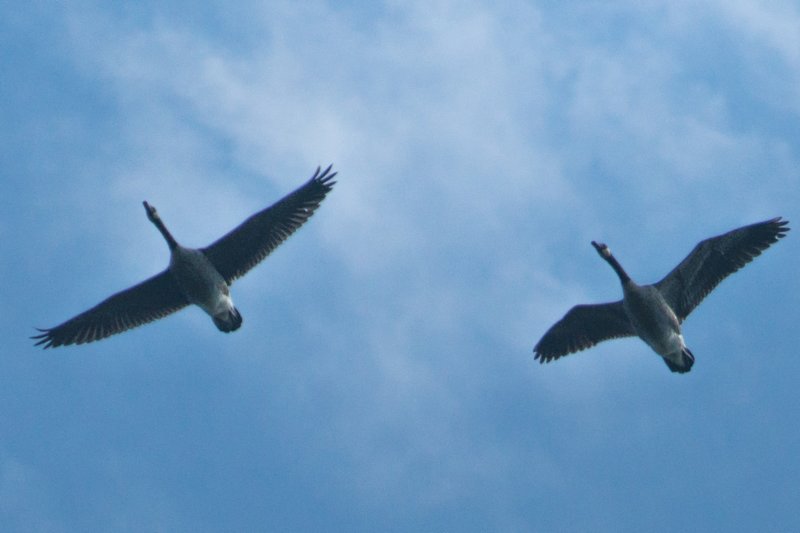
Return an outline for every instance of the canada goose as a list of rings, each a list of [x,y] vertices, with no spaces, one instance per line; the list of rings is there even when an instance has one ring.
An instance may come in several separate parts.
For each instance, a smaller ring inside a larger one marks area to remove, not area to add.
[[[587,348],[608,339],[637,335],[662,357],[672,372],[687,373],[694,363],[694,356],[685,344],[680,325],[691,312],[724,278],[740,269],[789,232],[788,221],[777,218],[739,228],[718,236],[701,241],[683,261],[660,281],[651,285],[638,285],[630,278],[605,244],[595,242],[591,243],[600,255],[614,270],[621,281],[624,295],[623,300],[610,303],[574,306],[564,317],[550,328],[534,348],[535,358],[544,363]]]
[[[40,330],[41,334],[31,337],[46,348],[93,342],[166,316],[190,304],[197,305],[210,315],[217,328],[226,333],[239,329],[243,319],[231,300],[229,287],[234,280],[242,276],[262,260],[312,216],[335,183],[336,172],[330,173],[331,166],[321,172],[319,167],[309,181],[271,206],[253,215],[232,231],[205,248],[193,249],[180,246],[167,229],[153,206],[143,201],[148,219],[157,227],[168,244],[171,254],[169,268],[137,285],[113,295],[96,306],[53,328]]]

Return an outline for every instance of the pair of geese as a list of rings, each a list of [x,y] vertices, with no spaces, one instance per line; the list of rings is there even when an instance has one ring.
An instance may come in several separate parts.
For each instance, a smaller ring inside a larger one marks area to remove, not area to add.
[[[232,302],[228,286],[256,265],[309,219],[334,186],[336,173],[329,167],[323,171],[319,168],[305,184],[273,205],[253,215],[232,231],[205,248],[194,249],[181,246],[169,232],[153,206],[143,201],[147,217],[160,231],[171,251],[170,263],[167,269],[137,285],[113,295],[96,306],[53,328],[43,329],[33,339],[46,348],[93,342],[166,316],[190,304],[197,305],[210,315],[217,328],[226,333],[238,329],[242,323],[241,315]],[[694,356],[685,344],[680,325],[696,306],[725,278],[747,264],[789,231],[788,221],[777,218],[742,227],[700,242],[686,258],[659,282],[649,285],[637,285],[628,275],[606,245],[592,241],[592,245],[618,276],[622,285],[623,299],[612,303],[577,305],[547,331],[534,348],[535,358],[543,364],[609,339],[637,335],[662,357],[671,371],[685,374],[693,367]]]

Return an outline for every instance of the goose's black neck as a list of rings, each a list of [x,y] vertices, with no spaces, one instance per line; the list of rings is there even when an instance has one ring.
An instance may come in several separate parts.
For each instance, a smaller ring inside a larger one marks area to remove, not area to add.
[[[608,247],[604,244],[592,241],[592,244],[598,252],[601,257],[612,267],[618,276],[622,284],[624,284],[631,281],[631,279],[617,260],[613,255]]]
[[[164,224],[157,212],[156,209],[145,201],[143,204],[146,210],[148,218],[158,229],[166,241],[171,251],[177,248],[178,244]]]

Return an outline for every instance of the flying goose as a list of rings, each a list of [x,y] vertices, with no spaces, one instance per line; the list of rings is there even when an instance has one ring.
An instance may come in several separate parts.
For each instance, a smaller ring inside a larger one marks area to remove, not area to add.
[[[139,284],[115,294],[94,307],[53,328],[40,330],[41,334],[31,337],[46,348],[93,342],[164,317],[190,304],[196,304],[209,314],[219,330],[227,333],[239,329],[243,319],[231,300],[229,287],[234,280],[242,276],[262,260],[310,218],[334,185],[336,172],[330,173],[331,166],[321,172],[319,166],[309,181],[271,206],[253,215],[232,231],[205,248],[195,249],[181,246],[169,232],[153,206],[143,201],[148,219],[157,227],[168,244],[171,254],[170,263],[167,269]]]
[[[535,358],[544,363],[593,346],[605,340],[629,336],[638,336],[662,357],[671,371],[681,373],[689,372],[696,358],[686,346],[679,326],[698,304],[727,276],[739,270],[789,231],[788,221],[777,218],[742,227],[700,242],[684,260],[660,281],[651,285],[637,285],[628,275],[606,245],[595,241],[591,243],[603,259],[614,269],[622,284],[624,299],[612,303],[576,305],[559,321],[548,330],[534,348]]]

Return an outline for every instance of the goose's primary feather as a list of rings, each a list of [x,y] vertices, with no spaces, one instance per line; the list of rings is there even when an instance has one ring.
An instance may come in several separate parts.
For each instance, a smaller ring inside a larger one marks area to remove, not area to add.
[[[534,348],[535,358],[544,363],[592,346],[602,341],[619,337],[638,335],[660,355],[672,372],[686,373],[691,369],[695,359],[691,351],[686,347],[679,325],[699,303],[724,279],[744,266],[789,232],[788,222],[778,217],[773,219],[739,228],[718,236],[701,241],[682,262],[658,283],[641,286],[632,281],[605,244],[592,243],[600,255],[616,272],[622,284],[624,297],[622,301],[604,304],[577,305],[547,331]]]
[[[208,247],[199,250],[182,247],[176,242],[152,206],[143,202],[148,217],[163,235],[171,251],[170,268],[141,283],[113,295],[94,307],[53,328],[39,329],[41,333],[32,337],[38,345],[48,348],[96,341],[166,316],[190,304],[197,304],[207,312],[221,331],[228,332],[236,330],[242,323],[241,315],[233,305],[228,287],[237,278],[245,274],[309,219],[335,184],[333,180],[336,174],[330,167],[321,172],[319,168],[308,182],[273,205],[252,216],[239,226]]]
[[[164,317],[190,304],[179,290],[169,271],[165,270],[143,282],[128,289],[116,293],[99,304],[56,327],[49,329],[39,329],[42,333],[31,338],[39,340],[36,344],[49,348],[72,344],[81,344],[96,341]]]
[[[707,239],[697,244],[691,253],[674,269],[655,285],[679,319],[683,321],[710,292],[724,279],[750,262],[789,231],[788,222],[777,217],[770,220],[742,227],[721,235]]]
[[[589,348],[603,341],[618,338],[636,335],[624,310],[622,300],[611,303],[599,304],[582,304],[574,306],[564,317],[551,327],[535,347],[537,357],[542,362],[547,362],[572,353]]]
[[[202,250],[223,278],[229,283],[242,276],[262,260],[312,216],[335,183],[336,172],[330,173],[331,166],[320,172],[319,168],[308,182],[273,205],[253,215],[229,233]]]

